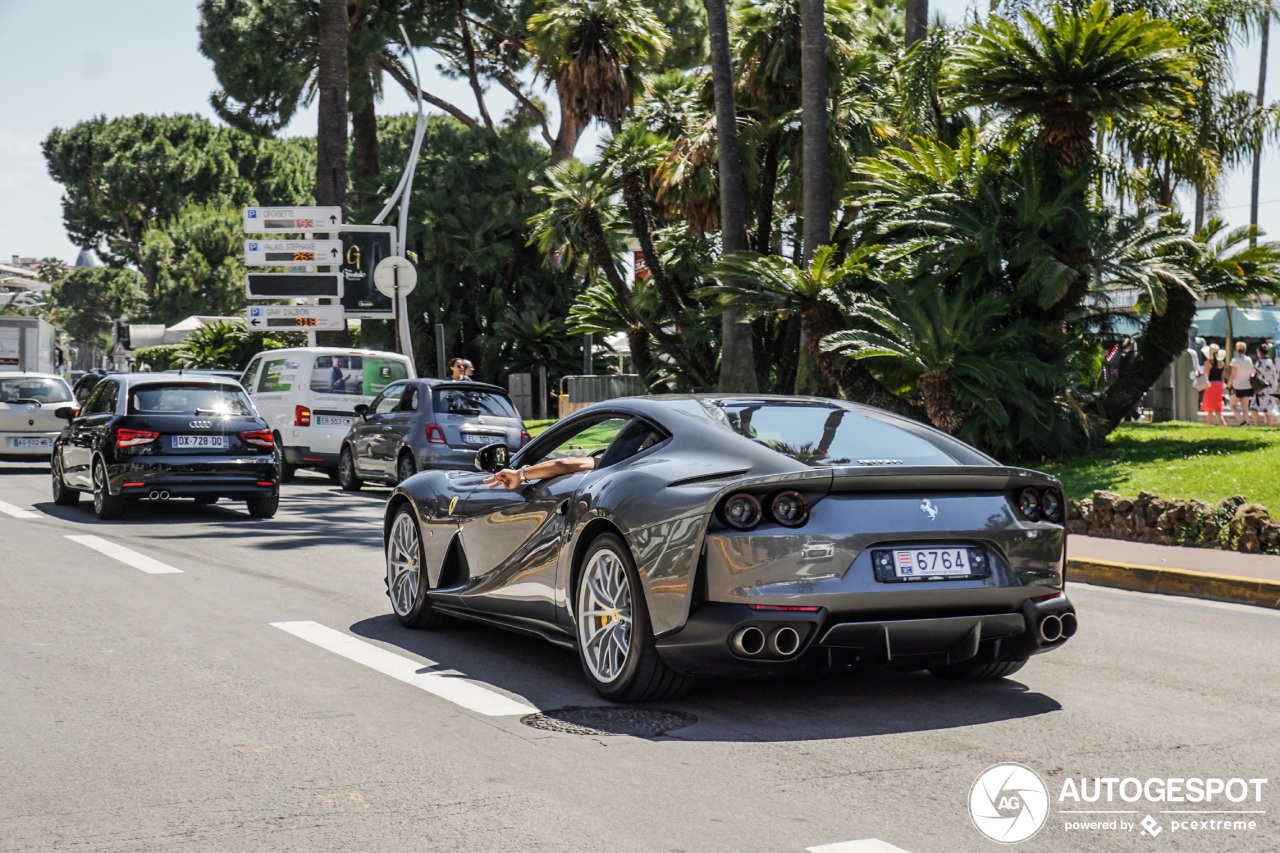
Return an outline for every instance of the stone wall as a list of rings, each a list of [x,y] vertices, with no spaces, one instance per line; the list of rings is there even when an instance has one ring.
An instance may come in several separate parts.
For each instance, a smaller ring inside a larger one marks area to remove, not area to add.
[[[1232,496],[1215,505],[1196,500],[1167,500],[1149,492],[1141,492],[1135,499],[1104,491],[1095,491],[1092,499],[1067,502],[1067,532],[1100,537],[1142,542],[1233,550],[1249,553],[1280,553],[1280,522],[1273,521],[1265,507],[1250,503],[1242,496]]]

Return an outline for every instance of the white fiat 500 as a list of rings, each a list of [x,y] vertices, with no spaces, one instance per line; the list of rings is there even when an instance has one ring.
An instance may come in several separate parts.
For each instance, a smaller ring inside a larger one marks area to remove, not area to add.
[[[74,398],[69,386],[61,377],[54,374],[15,372],[0,372],[0,458],[19,459],[48,459],[55,439],[66,424],[54,414],[62,406],[74,406]]]

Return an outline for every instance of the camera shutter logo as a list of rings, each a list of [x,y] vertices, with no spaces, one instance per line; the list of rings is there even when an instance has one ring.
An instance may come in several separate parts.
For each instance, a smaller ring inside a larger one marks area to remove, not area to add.
[[[1047,787],[1037,773],[1022,765],[1014,763],[1004,763],[992,766],[979,775],[971,789],[969,800],[969,811],[975,827],[988,838],[1001,843],[1017,843],[1031,838],[1042,828],[1048,816],[1049,802]]]

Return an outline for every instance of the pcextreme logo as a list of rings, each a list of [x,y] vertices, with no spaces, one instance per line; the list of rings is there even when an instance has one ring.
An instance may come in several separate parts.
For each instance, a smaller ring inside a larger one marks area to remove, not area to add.
[[[1025,766],[1014,763],[1001,763],[993,766],[982,772],[975,781],[970,791],[969,810],[975,827],[984,835],[994,841],[1011,844],[1024,841],[1032,837],[1043,827],[1049,813],[1049,799],[1047,787],[1039,775]]]

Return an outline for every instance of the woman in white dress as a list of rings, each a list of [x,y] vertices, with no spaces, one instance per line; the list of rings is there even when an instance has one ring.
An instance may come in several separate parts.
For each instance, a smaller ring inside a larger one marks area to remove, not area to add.
[[[1271,426],[1280,421],[1280,410],[1277,406],[1278,383],[1280,385],[1280,370],[1277,366],[1268,343],[1264,342],[1259,344],[1256,353],[1257,359],[1254,365],[1255,375],[1266,383],[1264,387],[1254,395],[1250,403],[1250,408],[1254,425],[1262,425]]]

